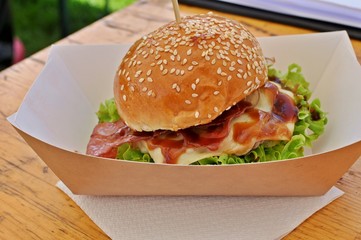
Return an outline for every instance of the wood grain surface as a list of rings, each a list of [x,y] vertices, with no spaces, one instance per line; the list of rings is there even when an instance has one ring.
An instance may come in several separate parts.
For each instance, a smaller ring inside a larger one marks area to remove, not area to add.
[[[46,63],[49,48],[47,48],[0,73],[0,235],[0,239],[109,239],[67,195],[54,186],[58,179],[52,172],[37,156],[5,119],[17,110],[27,91]],[[337,187],[346,192],[343,196],[316,213],[288,235],[284,239],[361,239],[361,160],[359,159],[352,167],[337,183]],[[110,15],[61,40],[57,44],[129,43],[134,41],[146,33],[174,19],[172,8],[170,1],[160,0],[150,0],[138,2],[125,9]],[[285,25],[217,12],[219,14],[233,18],[248,26],[251,31],[257,36],[269,36],[310,33],[313,31]],[[208,12],[210,10],[181,5],[182,15]],[[351,40],[359,62],[361,62],[361,41]]]

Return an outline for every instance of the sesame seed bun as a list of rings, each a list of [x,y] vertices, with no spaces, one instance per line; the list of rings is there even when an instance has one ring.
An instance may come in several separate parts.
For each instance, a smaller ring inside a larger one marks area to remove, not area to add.
[[[140,131],[152,131],[164,129],[173,131],[211,122],[223,112],[228,109],[264,84],[267,79],[267,69],[260,45],[253,35],[239,22],[211,14],[202,14],[182,18],[180,23],[172,22],[147,35],[135,42],[121,62],[114,81],[114,94],[119,114],[130,128]]]

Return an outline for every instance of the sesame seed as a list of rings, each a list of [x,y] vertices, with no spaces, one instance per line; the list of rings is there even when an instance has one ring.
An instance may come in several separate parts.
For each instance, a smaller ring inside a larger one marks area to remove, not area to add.
[[[194,98],[198,97],[198,94],[194,93],[192,93],[192,97]]]
[[[227,78],[227,81],[229,81],[233,78],[232,77],[230,74]]]
[[[217,74],[221,75],[220,74],[222,73],[222,69],[219,67],[217,70]]]
[[[243,79],[246,79],[247,78],[247,74],[246,72],[243,76]]]
[[[217,85],[220,86],[222,85],[222,80],[218,81]]]
[[[195,118],[199,118],[200,113],[197,111],[195,113]]]
[[[177,84],[176,89],[176,90],[179,94],[180,91],[180,88]]]
[[[163,71],[164,67],[163,65],[160,65],[160,71]]]
[[[130,89],[133,93],[135,90],[134,86],[130,86]]]
[[[241,74],[237,73],[237,77],[240,78],[242,78]]]
[[[178,60],[176,61],[180,61],[181,59],[180,55],[177,55],[176,59]]]
[[[122,84],[120,89],[121,89],[122,92],[124,89],[124,84]]]
[[[183,65],[185,65],[187,63],[187,59],[183,59],[182,64]]]
[[[150,89],[147,94],[149,96],[151,96],[153,93],[152,89],[151,91]]]
[[[219,111],[218,107],[214,107],[214,109],[212,109],[216,112],[220,112]]]
[[[146,75],[149,76],[151,75],[152,71],[151,69],[147,71]]]
[[[129,81],[132,79],[129,77],[128,76],[126,80]]]
[[[139,76],[142,72],[142,70],[140,70],[135,73],[135,77],[139,77]]]
[[[141,83],[144,82],[145,79],[144,78],[140,78],[138,81]]]
[[[224,71],[223,73],[222,71],[221,76],[227,76],[227,75]]]
[[[210,119],[212,117],[211,114],[209,114],[206,116]]]
[[[175,56],[173,55],[171,55],[170,58],[172,61],[175,61]]]
[[[189,105],[191,104],[191,101],[189,100],[185,100],[185,103]]]
[[[189,66],[188,69],[190,72],[193,68],[193,66]]]
[[[219,94],[221,92],[217,91],[214,91],[213,93],[215,96]]]
[[[147,80],[149,82],[153,82],[153,79],[150,77],[148,77]]]
[[[171,74],[175,72],[177,70],[174,68],[173,67],[170,71]]]
[[[162,72],[162,75],[166,75],[168,73],[168,69],[164,69]]]
[[[235,69],[235,68],[231,66],[232,67],[229,67],[230,72],[231,71],[234,71]]]
[[[197,84],[201,81],[200,80],[198,77],[195,82],[195,84]]]
[[[144,92],[146,92],[148,90],[147,87],[143,87],[142,90]]]
[[[180,69],[177,69],[176,72],[177,77],[180,73]]]
[[[213,59],[211,63],[213,66],[216,62],[216,59]]]
[[[161,61],[160,59],[157,63],[157,65],[159,65],[163,63],[162,59]]]
[[[153,67],[156,65],[156,64],[154,62],[149,65]]]
[[[125,102],[127,98],[127,96],[126,95],[122,95],[124,96],[122,97]]]
[[[198,62],[194,61],[192,61],[192,65],[196,66],[197,64],[198,66]]]
[[[242,65],[243,64],[241,60],[239,58],[237,61],[238,64]]]
[[[190,54],[191,56],[192,50],[192,49],[189,49],[187,52],[188,57]]]
[[[247,83],[247,87],[248,86],[252,85],[252,81],[248,81]]]
[[[184,75],[185,73],[184,69],[183,71],[182,69],[180,72],[181,75]]]

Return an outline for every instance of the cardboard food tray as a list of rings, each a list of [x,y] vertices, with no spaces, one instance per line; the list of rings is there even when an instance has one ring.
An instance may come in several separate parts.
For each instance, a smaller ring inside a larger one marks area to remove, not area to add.
[[[275,67],[284,71],[290,63],[296,63],[302,66],[305,77],[310,82],[314,97],[320,98],[323,108],[328,114],[329,121],[324,135],[314,144],[311,155],[295,159],[270,162],[222,166],[189,166],[143,163],[94,157],[84,154],[89,137],[97,121],[95,113],[100,103],[112,96],[113,79],[117,67],[130,45],[119,45],[53,46],[46,65],[34,83],[17,112],[7,118],[39,156],[67,186],[74,194],[97,195],[262,195],[283,196],[320,195],[326,193],[361,155],[361,93],[361,69],[345,31],[325,33],[258,38],[266,57],[275,57],[276,61]]]

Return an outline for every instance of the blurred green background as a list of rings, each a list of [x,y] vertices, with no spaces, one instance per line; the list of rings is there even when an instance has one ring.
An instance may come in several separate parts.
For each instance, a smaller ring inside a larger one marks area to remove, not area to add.
[[[9,0],[12,13],[14,31],[16,36],[18,36],[24,44],[26,49],[26,55],[28,56],[53,43],[61,38],[61,33],[59,13],[59,0]],[[67,0],[67,11],[69,16],[68,20],[69,24],[69,32],[74,32],[108,14],[123,8],[136,1],[137,0]]]

